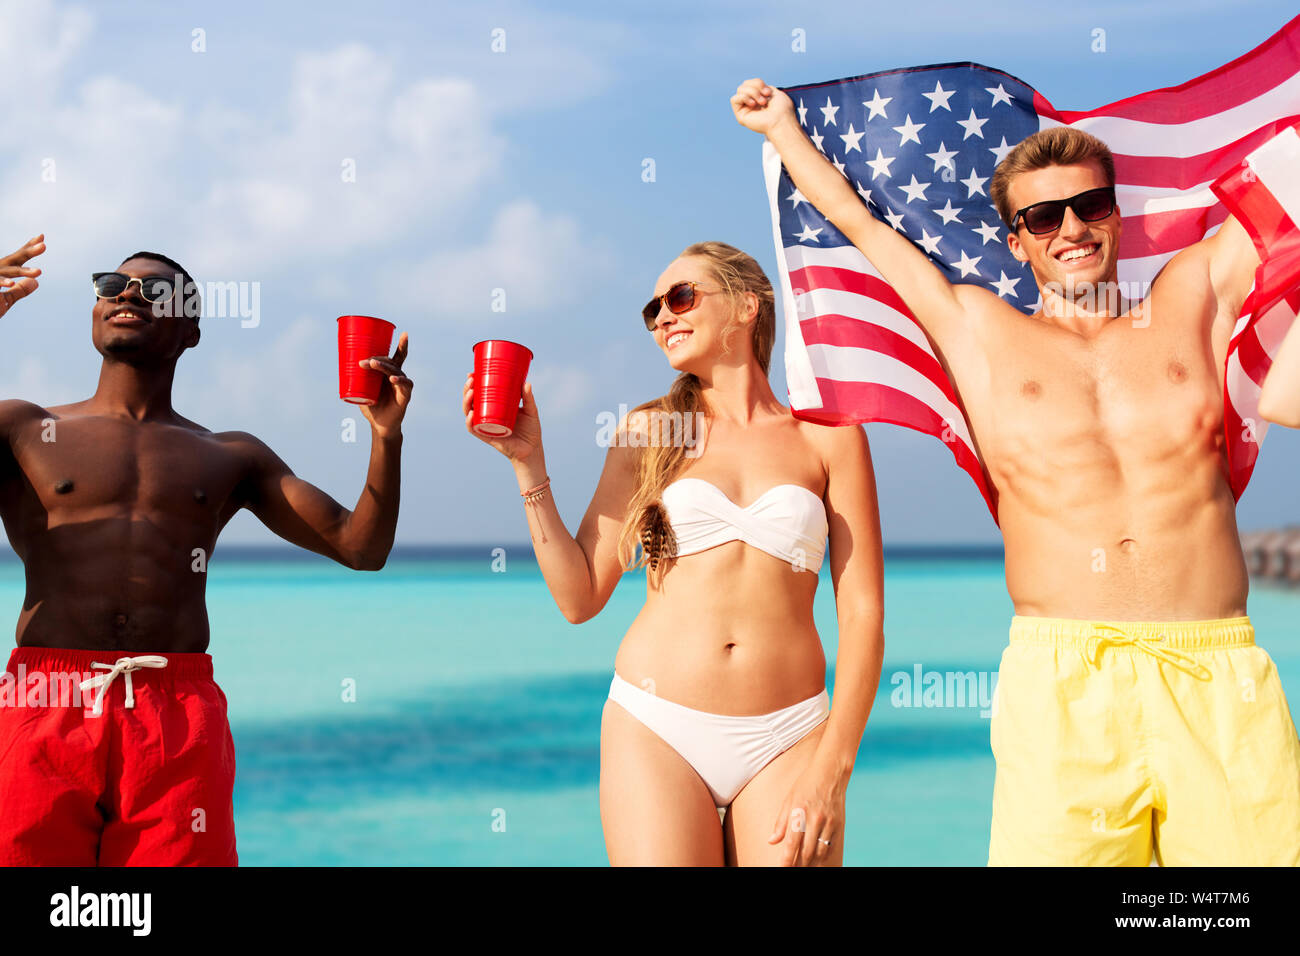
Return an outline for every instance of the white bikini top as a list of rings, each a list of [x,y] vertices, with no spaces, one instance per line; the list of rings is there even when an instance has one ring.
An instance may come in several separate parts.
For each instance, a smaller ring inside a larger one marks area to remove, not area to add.
[[[822,565],[829,528],[823,503],[814,492],[797,484],[780,484],[768,489],[746,508],[739,507],[716,486],[706,480],[688,477],[675,480],[664,489],[661,500],[676,540],[678,556],[699,552],[737,539],[799,567],[817,573]]]

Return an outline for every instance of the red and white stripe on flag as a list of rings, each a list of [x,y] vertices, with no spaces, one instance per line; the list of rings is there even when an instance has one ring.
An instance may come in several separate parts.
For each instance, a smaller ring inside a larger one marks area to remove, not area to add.
[[[1258,417],[1258,402],[1262,384],[1275,354],[1300,309],[1300,175],[1300,123],[1293,123],[1247,155],[1243,161],[1213,183],[1213,192],[1248,232],[1261,258],[1251,295],[1243,305],[1243,314],[1234,335],[1225,376],[1225,426],[1230,437],[1237,435],[1239,448],[1236,455],[1230,455],[1230,481],[1238,497],[1248,481],[1268,425]]]
[[[1255,311],[1266,312],[1288,292],[1300,285],[1300,175],[1300,122],[1279,133],[1248,155],[1242,165],[1226,174],[1213,184],[1213,191],[1250,234],[1262,261],[1256,277],[1252,306]]]

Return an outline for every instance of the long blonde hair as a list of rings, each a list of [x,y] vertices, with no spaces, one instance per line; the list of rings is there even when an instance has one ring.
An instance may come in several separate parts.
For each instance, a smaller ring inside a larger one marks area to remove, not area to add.
[[[626,571],[648,565],[658,581],[662,576],[665,562],[675,556],[676,543],[660,499],[663,491],[682,469],[688,451],[683,443],[651,440],[637,449],[636,484],[617,543],[618,558]],[[752,351],[764,374],[768,374],[775,336],[775,300],[772,285],[758,263],[750,255],[723,242],[707,241],[690,245],[677,257],[697,256],[707,260],[708,268],[734,306],[733,317],[743,314],[746,304],[744,293],[753,293],[759,301],[751,336]],[[630,424],[634,413],[663,411],[675,420],[694,421],[697,412],[708,418],[709,412],[697,375],[684,371],[677,376],[667,394],[639,405],[627,416]],[[722,334],[723,348],[729,352],[728,339],[744,325],[735,319],[726,326]],[[639,543],[641,555],[632,561]]]

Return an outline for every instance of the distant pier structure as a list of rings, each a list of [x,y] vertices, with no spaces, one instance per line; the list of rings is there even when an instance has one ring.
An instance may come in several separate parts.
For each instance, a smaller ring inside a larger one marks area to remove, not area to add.
[[[1252,531],[1241,533],[1240,537],[1247,567],[1251,577],[1300,587],[1300,526],[1289,526],[1278,530]]]

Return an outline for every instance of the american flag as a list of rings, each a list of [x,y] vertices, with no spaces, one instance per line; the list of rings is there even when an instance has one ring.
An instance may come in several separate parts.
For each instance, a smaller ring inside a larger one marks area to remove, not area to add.
[[[971,63],[926,66],[787,88],[806,134],[851,183],[875,216],[903,233],[955,283],[978,283],[1029,314],[1041,306],[1031,271],[1011,255],[988,189],[995,167],[1020,140],[1042,128],[1067,124],[1097,135],[1115,154],[1117,199],[1124,222],[1117,277],[1128,288],[1145,289],[1173,254],[1217,230],[1230,213],[1236,214],[1268,257],[1233,332],[1225,373],[1224,412],[1230,485],[1239,498],[1252,472],[1267,423],[1257,421],[1259,388],[1273,355],[1300,307],[1300,242],[1300,166],[1296,162],[1294,125],[1300,120],[1300,21],[1299,16],[1261,46],[1227,65],[1177,87],[1157,90],[1084,112],[1058,111],[1041,94],[1008,73]],[[889,422],[941,437],[978,486],[996,520],[996,509],[954,389],[909,310],[859,251],[796,190],[771,143],[764,142],[764,170],[774,229],[787,330],[785,361],[791,405],[797,418],[828,424]]]

